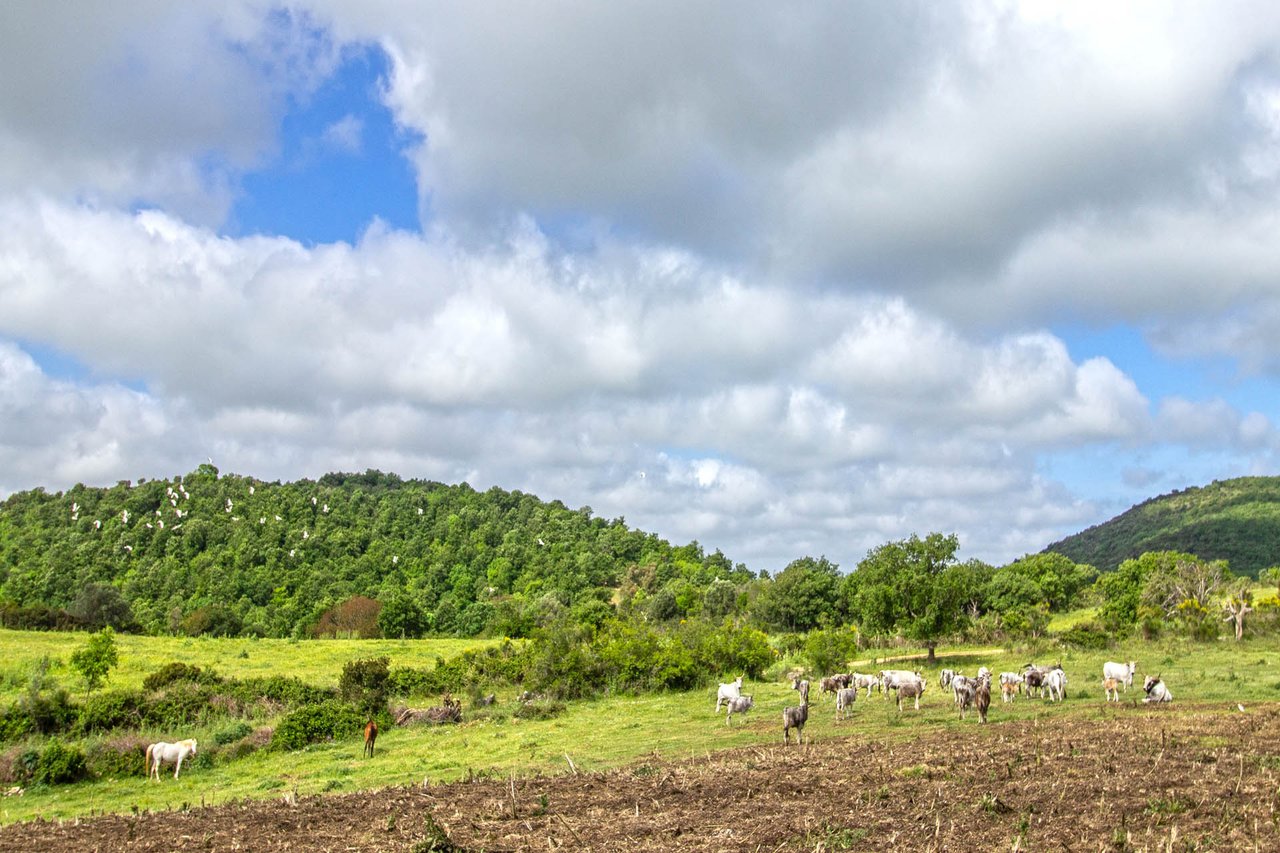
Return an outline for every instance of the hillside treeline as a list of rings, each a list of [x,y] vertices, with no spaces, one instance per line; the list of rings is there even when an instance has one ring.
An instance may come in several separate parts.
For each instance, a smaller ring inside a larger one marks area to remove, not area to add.
[[[1248,477],[1218,481],[1206,486],[1180,490],[1145,501],[1106,522],[1049,545],[1046,551],[1061,553],[1078,562],[1092,564],[1105,573],[1116,569],[1125,561],[1149,552],[1172,551],[1194,554],[1205,560],[1226,560],[1236,574],[1256,577],[1265,569],[1280,564],[1280,477]]]
[[[1114,636],[1142,626],[1150,633],[1166,623],[1207,636],[1223,628],[1225,600],[1249,595],[1227,564],[1176,551],[1149,552],[1106,573],[1057,553],[1027,555],[1002,567],[957,559],[958,537],[935,533],[881,545],[845,572],[824,557],[800,556],[778,572],[755,572],[693,542],[679,547],[614,520],[521,493],[409,480],[374,471],[280,484],[220,473],[207,464],[184,477],[99,488],[80,486],[56,495],[33,489],[0,503],[0,625],[23,628],[113,628],[154,633],[304,637],[533,636],[551,625],[596,629],[614,622],[655,627],[690,622],[743,625],[774,635],[805,635],[816,660],[824,642],[907,640],[927,647],[958,637],[983,642],[1045,635],[1052,613],[1092,606],[1099,614],[1096,634]]]
[[[616,588],[666,589],[676,580],[701,589],[717,578],[737,584],[753,576],[718,552],[707,555],[696,542],[678,547],[624,524],[519,492],[410,480],[374,471],[280,484],[220,473],[209,464],[172,480],[123,481],[110,488],[77,487],[55,495],[39,489],[14,494],[0,505],[0,593],[11,614],[20,607],[53,621],[94,616],[105,602],[76,600],[109,587],[124,598],[138,629],[151,633],[169,632],[306,636],[332,607],[357,595],[380,603],[387,634],[414,636],[425,633],[471,636],[487,631],[520,635],[547,611],[605,606]]]

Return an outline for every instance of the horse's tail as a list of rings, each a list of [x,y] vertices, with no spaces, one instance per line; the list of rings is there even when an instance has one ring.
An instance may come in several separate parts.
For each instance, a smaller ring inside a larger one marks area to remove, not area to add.
[[[152,761],[153,744],[148,744],[145,751],[145,757],[144,772],[146,775],[150,775],[150,769]]]

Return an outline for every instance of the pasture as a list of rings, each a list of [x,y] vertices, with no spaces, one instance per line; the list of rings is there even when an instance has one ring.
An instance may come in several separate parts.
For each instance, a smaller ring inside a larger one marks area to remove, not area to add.
[[[0,823],[139,811],[163,811],[236,802],[352,793],[374,788],[479,779],[495,782],[646,766],[659,769],[685,760],[708,761],[723,750],[781,749],[781,708],[798,702],[784,677],[796,662],[781,659],[762,681],[746,681],[742,692],[755,696],[755,708],[726,727],[724,714],[713,714],[716,689],[605,698],[568,703],[563,712],[547,720],[515,717],[515,688],[499,694],[498,705],[480,710],[464,703],[464,723],[454,726],[386,727],[380,734],[374,759],[362,758],[362,734],[294,752],[258,752],[232,762],[184,766],[181,779],[147,783],[140,762],[136,775],[69,785],[30,788],[21,795],[0,799]],[[1088,741],[1091,730],[1119,727],[1140,731],[1152,720],[1171,721],[1189,715],[1257,719],[1280,710],[1280,637],[1201,644],[1178,639],[1149,644],[1136,640],[1106,651],[956,649],[941,649],[936,666],[925,668],[922,656],[900,665],[924,671],[930,682],[919,711],[902,711],[878,694],[860,697],[846,720],[836,721],[833,696],[819,697],[815,677],[806,739],[812,748],[850,752],[872,742],[889,749],[923,739],[944,744],[949,737],[1000,738],[1002,732],[1063,728]],[[192,641],[157,638],[121,638],[121,666],[111,683],[140,683],[144,674],[175,658],[236,674],[238,665],[275,666],[257,674],[291,674],[332,685],[346,660],[388,654],[396,665],[428,665],[441,652],[435,641],[408,642],[399,654],[384,641]],[[987,733],[976,734],[976,718],[960,721],[948,694],[937,689],[937,675],[942,666],[973,674],[983,664],[999,674],[1033,660],[1043,665],[1061,661],[1068,676],[1067,700],[1056,704],[1021,697],[1010,706],[993,699]],[[17,668],[45,653],[65,659],[84,635],[0,634],[6,667]],[[1138,677],[1119,705],[1103,702],[1101,668],[1107,660],[1138,660]],[[1172,706],[1155,711],[1140,705],[1142,675],[1160,673],[1178,698]],[[884,658],[850,662],[859,672],[884,668]],[[146,664],[129,660],[134,652],[146,655]],[[28,639],[43,647],[43,652],[25,648]],[[202,733],[172,732],[167,740]]]
[[[393,666],[431,667],[437,657],[450,658],[466,650],[490,645],[498,641],[479,639],[385,640],[306,640],[194,637],[160,637],[117,634],[115,640],[119,655],[119,666],[110,672],[108,687],[140,688],[144,677],[167,663],[178,661],[242,678],[277,675],[295,676],[316,686],[332,687],[337,684],[343,665],[353,659],[387,656]],[[50,659],[49,673],[73,693],[83,689],[68,663],[71,654],[86,642],[86,633],[34,632],[0,629],[0,703],[9,703],[25,690],[42,658]]]

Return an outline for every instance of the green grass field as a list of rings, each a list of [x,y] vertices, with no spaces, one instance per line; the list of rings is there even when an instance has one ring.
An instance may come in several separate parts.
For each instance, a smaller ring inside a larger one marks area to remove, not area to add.
[[[60,786],[36,787],[0,801],[0,822],[87,815],[95,812],[174,809],[241,799],[355,790],[393,785],[451,781],[482,773],[497,776],[547,774],[600,769],[697,756],[722,748],[777,742],[781,737],[780,710],[797,699],[781,678],[785,662],[775,667],[770,680],[744,685],[755,698],[755,709],[729,727],[722,715],[713,715],[714,690],[612,697],[569,704],[564,713],[547,721],[514,718],[514,689],[499,695],[499,705],[478,712],[464,706],[464,723],[458,726],[397,728],[382,732],[374,760],[362,758],[360,736],[291,753],[260,752],[231,763],[185,769],[181,779],[147,783],[140,765],[136,776]],[[949,699],[936,688],[938,670],[945,666],[971,674],[984,664],[997,672],[1016,669],[1031,660],[1044,664],[1060,661],[1069,676],[1067,701],[1057,705],[1022,698],[1007,707],[995,696],[990,720],[1107,717],[1133,712],[1144,673],[1160,673],[1176,696],[1170,714],[1182,707],[1219,707],[1234,714],[1236,704],[1280,703],[1280,637],[1198,644],[1180,640],[1145,643],[1134,641],[1105,652],[1078,652],[1046,646],[1037,650],[948,649],[940,652],[937,666],[925,667],[921,658],[909,664],[930,677],[922,708],[901,713],[878,694],[859,700],[848,720],[835,721],[833,699],[814,695],[807,735],[814,740],[841,737],[857,740],[911,737],[922,730],[977,724],[975,715],[961,723]],[[121,667],[111,683],[124,686],[139,683],[144,674],[173,659],[211,666],[232,675],[286,672],[320,684],[333,684],[346,660],[388,655],[395,665],[424,665],[475,643],[344,641],[280,642],[121,638]],[[30,665],[44,653],[65,660],[84,636],[0,632],[7,673]],[[1099,674],[1104,660],[1137,660],[1138,680],[1119,705],[1103,703]]]
[[[494,644],[494,640],[472,639],[390,640],[294,640],[198,637],[194,638],[153,637],[122,634],[115,636],[120,665],[111,671],[107,687],[140,688],[146,675],[173,661],[214,669],[220,674],[237,678],[276,675],[294,676],[318,686],[336,686],[344,665],[351,660],[388,656],[393,667],[431,668],[438,657],[450,658],[464,651]],[[83,690],[83,682],[68,664],[71,654],[87,642],[86,633],[30,632],[0,629],[0,703],[12,702],[27,686],[42,657],[50,660],[48,672],[72,693]]]

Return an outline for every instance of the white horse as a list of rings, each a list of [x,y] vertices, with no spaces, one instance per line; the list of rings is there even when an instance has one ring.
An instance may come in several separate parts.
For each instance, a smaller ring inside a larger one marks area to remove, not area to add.
[[[149,777],[159,781],[159,769],[163,763],[171,763],[175,764],[174,779],[178,778],[182,762],[189,755],[197,755],[197,742],[194,738],[180,741],[176,743],[160,742],[150,744],[146,750],[146,765],[148,769]]]

